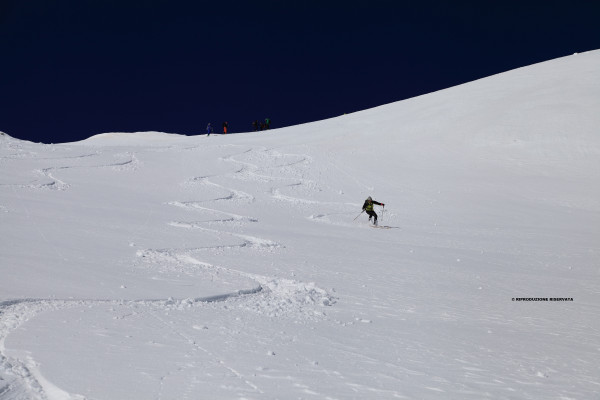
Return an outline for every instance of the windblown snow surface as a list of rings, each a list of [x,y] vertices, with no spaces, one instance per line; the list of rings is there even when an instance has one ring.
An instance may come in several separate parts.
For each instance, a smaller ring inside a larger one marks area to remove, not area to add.
[[[77,143],[48,145],[25,142],[0,134],[0,399],[405,399],[598,399],[600,389],[600,50],[526,67],[431,94],[324,121],[265,132],[190,137],[156,132],[102,134]],[[368,195],[386,206],[377,208],[383,229],[372,229],[360,208]]]

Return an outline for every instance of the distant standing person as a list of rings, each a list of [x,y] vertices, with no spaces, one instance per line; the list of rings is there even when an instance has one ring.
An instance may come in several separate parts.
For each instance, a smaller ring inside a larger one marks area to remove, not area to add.
[[[270,118],[265,118],[265,126],[267,130],[271,128],[270,127],[271,122]]]
[[[226,134],[227,134],[228,130],[228,122],[223,122],[223,133]]]
[[[206,130],[207,130],[207,136],[210,136],[211,133],[213,133],[213,129],[211,125],[211,123],[208,123]]]
[[[255,120],[252,123],[252,124],[254,131],[258,131],[258,122],[259,121]]]
[[[374,204],[384,206],[384,204],[379,202],[375,201],[369,196],[365,201],[362,208],[369,216],[369,221],[371,221],[371,218],[374,218],[373,224],[376,226],[379,225],[377,221],[378,217],[374,210],[373,206]]]

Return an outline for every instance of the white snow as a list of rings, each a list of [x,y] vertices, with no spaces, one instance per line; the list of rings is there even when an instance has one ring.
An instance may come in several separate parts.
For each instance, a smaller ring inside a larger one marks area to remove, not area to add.
[[[102,134],[78,143],[43,145],[0,136],[0,399],[432,399],[592,399],[600,394],[600,50],[526,67],[431,94],[332,119],[266,132],[191,137],[155,132]],[[386,205],[379,224],[390,229],[370,229],[360,206],[368,195]]]

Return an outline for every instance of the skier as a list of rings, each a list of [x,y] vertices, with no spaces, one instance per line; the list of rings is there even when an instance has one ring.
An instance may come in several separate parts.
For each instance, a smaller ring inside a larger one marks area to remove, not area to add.
[[[268,129],[269,131],[271,122],[270,118],[266,118],[265,121],[265,125],[267,131]]]
[[[371,221],[371,218],[374,218],[373,224],[376,226],[378,225],[377,221],[378,217],[376,213],[374,211],[373,206],[374,204],[384,206],[385,204],[375,201],[369,196],[365,201],[362,208],[369,216],[369,221]]]
[[[207,136],[210,136],[211,133],[213,133],[213,129],[211,125],[211,123],[208,123],[206,130],[207,130]]]
[[[228,122],[223,122],[222,127],[223,125],[223,133],[226,134],[227,134],[228,128]]]

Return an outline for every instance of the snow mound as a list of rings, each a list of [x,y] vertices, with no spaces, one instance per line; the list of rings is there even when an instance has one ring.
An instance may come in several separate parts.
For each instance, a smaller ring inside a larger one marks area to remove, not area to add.
[[[5,143],[9,143],[24,142],[28,142],[15,138],[4,132],[0,131],[0,142]]]
[[[175,134],[153,131],[147,131],[145,132],[115,132],[103,133],[92,136],[90,138],[77,142],[69,143],[72,144],[98,145],[107,146],[162,146],[172,144],[177,141],[186,137],[185,135]]]

